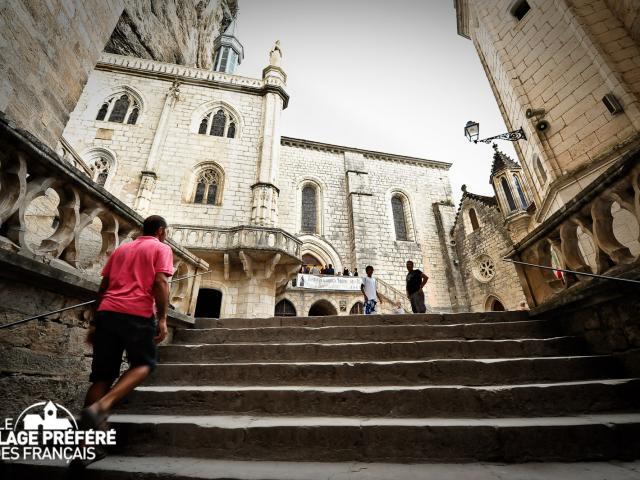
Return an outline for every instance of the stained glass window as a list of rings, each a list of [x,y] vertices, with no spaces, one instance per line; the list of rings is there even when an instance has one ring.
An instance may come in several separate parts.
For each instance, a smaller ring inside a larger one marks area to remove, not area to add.
[[[127,95],[123,95],[117,99],[111,112],[109,119],[109,121],[114,122],[121,123],[123,122],[129,108],[130,101]]]
[[[407,233],[405,212],[403,199],[398,196],[394,196],[391,200],[394,225],[395,229],[396,236],[396,240],[404,241],[408,240]]]
[[[215,205],[217,202],[218,187],[220,182],[220,173],[215,169],[209,168],[200,172],[197,180],[196,191],[194,197],[194,203],[198,203],[211,205]]]
[[[501,180],[502,189],[503,189],[507,202],[509,209],[509,211],[512,211],[516,209],[516,207],[514,199],[510,188],[506,179],[503,177]]]
[[[302,232],[316,233],[317,229],[317,206],[316,189],[310,185],[306,185],[302,191]]]
[[[224,132],[225,128],[226,118],[225,114],[223,110],[218,110],[212,119],[212,125],[210,135],[217,136],[224,136]]]

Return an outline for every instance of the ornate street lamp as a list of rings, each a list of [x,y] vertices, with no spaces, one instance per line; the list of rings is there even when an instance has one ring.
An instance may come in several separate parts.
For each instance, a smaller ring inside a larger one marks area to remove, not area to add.
[[[522,128],[519,128],[518,130],[505,133],[484,139],[479,139],[479,123],[472,121],[468,121],[465,126],[464,131],[466,136],[470,142],[476,143],[481,142],[489,144],[494,140],[498,139],[511,141],[513,142],[522,139],[527,139],[526,135]]]

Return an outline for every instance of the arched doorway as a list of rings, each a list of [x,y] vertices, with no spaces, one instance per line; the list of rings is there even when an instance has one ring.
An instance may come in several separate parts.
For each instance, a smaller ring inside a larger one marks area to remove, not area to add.
[[[351,307],[350,314],[354,315],[355,314],[363,314],[364,310],[363,303],[359,301],[358,301]]]
[[[214,289],[201,288],[198,293],[198,297],[195,312],[195,317],[206,318],[219,318],[222,304],[222,292],[218,290]]]
[[[296,311],[294,305],[288,299],[283,299],[276,304],[275,309],[274,316],[281,317],[285,317],[296,316]]]
[[[500,311],[504,311],[506,310],[502,302],[496,297],[492,295],[490,295],[487,299],[485,303],[485,310],[488,311],[493,311],[497,312]]]
[[[318,316],[337,315],[337,310],[329,301],[322,299],[314,303],[311,307],[308,314],[310,316]]]
[[[313,266],[317,266],[320,269],[324,267],[324,265],[321,260],[320,260],[316,257],[315,256],[308,253],[302,256],[302,261],[304,266],[305,264],[310,270]]]

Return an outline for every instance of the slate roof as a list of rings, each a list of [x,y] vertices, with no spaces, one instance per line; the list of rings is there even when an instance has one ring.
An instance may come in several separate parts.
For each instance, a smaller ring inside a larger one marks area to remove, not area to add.
[[[508,169],[521,169],[520,165],[514,160],[499,150],[496,144],[493,144],[494,151],[493,160],[490,177],[491,178],[495,175],[503,170]]]

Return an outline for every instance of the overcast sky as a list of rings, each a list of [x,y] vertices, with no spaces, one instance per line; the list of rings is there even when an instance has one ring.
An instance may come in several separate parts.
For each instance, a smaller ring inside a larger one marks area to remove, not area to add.
[[[282,65],[288,76],[287,90],[292,98],[282,117],[282,135],[353,147],[452,162],[450,177],[456,204],[460,196],[460,186],[465,182],[471,192],[482,194],[493,194],[488,180],[493,150],[490,145],[469,143],[462,133],[466,121],[471,119],[480,123],[481,138],[507,131],[471,41],[457,35],[453,0],[239,0],[240,9],[236,34],[245,49],[245,58],[237,74],[260,78],[262,69],[268,62],[268,53],[276,39],[280,39],[283,52]],[[515,159],[515,153],[510,142],[500,141],[500,148]]]

